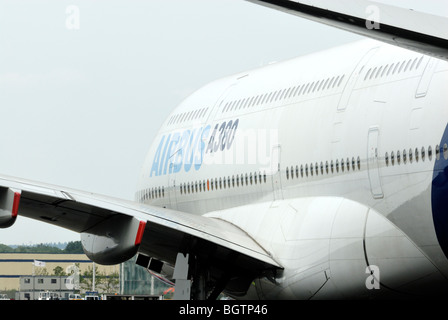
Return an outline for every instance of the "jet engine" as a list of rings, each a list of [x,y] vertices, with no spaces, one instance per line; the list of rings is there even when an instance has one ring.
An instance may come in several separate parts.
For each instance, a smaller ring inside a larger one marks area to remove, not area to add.
[[[0,228],[7,228],[13,225],[16,220],[17,216],[18,210],[21,194],[21,192],[8,188],[0,188]]]
[[[82,233],[81,234],[81,241],[85,254],[93,261],[100,264],[105,265],[119,264],[131,258],[136,254],[142,238],[146,223],[130,216],[118,214],[105,220]]]

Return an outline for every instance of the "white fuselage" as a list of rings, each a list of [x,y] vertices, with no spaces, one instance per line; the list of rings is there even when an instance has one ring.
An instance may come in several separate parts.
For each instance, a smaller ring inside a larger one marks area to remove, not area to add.
[[[434,290],[434,282],[446,291],[448,272],[447,247],[441,241],[434,217],[434,193],[435,165],[442,165],[448,155],[442,138],[447,127],[448,111],[448,64],[444,61],[369,40],[363,41],[228,77],[214,82],[195,92],[170,114],[157,135],[145,162],[136,195],[138,201],[186,212],[220,218],[239,226],[265,248],[286,269],[274,282],[261,279],[254,286],[257,297],[276,298],[318,298],[376,294],[385,291],[368,288],[369,266],[378,266],[380,286],[389,293],[407,293],[418,294]]]

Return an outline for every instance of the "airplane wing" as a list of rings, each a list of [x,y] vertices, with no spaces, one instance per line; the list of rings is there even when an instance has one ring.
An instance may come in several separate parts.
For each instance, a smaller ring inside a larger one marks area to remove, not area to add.
[[[188,253],[202,258],[212,270],[225,268],[243,274],[246,278],[262,275],[266,272],[281,269],[280,265],[258,244],[239,228],[222,220],[195,215],[94,194],[0,175],[0,228],[12,225],[18,216],[24,216],[71,230],[80,233],[84,251],[90,259],[101,264],[115,264],[123,262],[134,256],[137,252],[151,258],[174,265],[178,253]]]
[[[448,60],[448,18],[400,8],[368,0],[346,0],[342,1],[328,0],[245,0],[250,2],[262,5],[285,12],[355,33],[401,47],[409,49],[446,60]]]

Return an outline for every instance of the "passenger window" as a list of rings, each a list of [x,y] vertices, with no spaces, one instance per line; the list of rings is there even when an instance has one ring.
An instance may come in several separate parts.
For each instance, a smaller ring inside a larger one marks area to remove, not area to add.
[[[443,155],[445,160],[447,160],[448,158],[448,147],[446,143],[445,143],[443,147]]]
[[[436,145],[436,160],[440,160],[440,146],[438,145]]]
[[[389,155],[387,151],[385,154],[385,160],[386,166],[389,166]]]
[[[409,67],[412,60],[411,59],[409,60],[408,61],[404,70],[405,73]]]
[[[372,70],[371,67],[367,72],[365,76],[364,80],[367,80],[367,77],[368,79]]]
[[[426,151],[425,153],[425,149],[426,148],[422,147],[421,152],[421,157],[422,161],[425,161]]]
[[[415,148],[415,161],[418,162],[419,160],[419,153],[418,148]]]
[[[398,165],[402,162],[401,161],[400,151],[397,151],[397,163]]]
[[[376,73],[375,78],[378,78],[378,75],[379,77],[382,72],[383,66],[381,66],[378,70],[377,75]]]
[[[423,59],[423,55],[419,60],[417,64],[416,69],[418,69]]]
[[[405,148],[403,151],[402,157],[403,155],[403,163],[406,164],[407,162],[407,156]]]
[[[307,91],[310,84],[308,83],[307,83],[304,89],[303,93],[304,95],[308,92]]]
[[[313,81],[308,91],[306,92],[309,93],[313,91],[314,93],[314,87],[315,83]]]
[[[413,154],[412,149],[409,149],[409,160],[411,164],[413,161]]]
[[[389,76],[390,72],[392,71],[394,67],[394,63],[393,62],[387,72],[386,76]]]
[[[357,165],[359,171],[361,168],[361,163],[359,155],[357,158]]]
[[[398,67],[399,67],[400,63],[398,62],[395,66],[394,70],[393,70],[392,74],[396,74],[394,73],[396,72]]]
[[[402,73],[400,72],[402,71],[404,66],[406,62],[407,61],[403,61],[400,66],[399,71],[398,69],[398,73]]]
[[[394,165],[395,163],[395,156],[393,150],[391,153],[391,164]]]
[[[416,64],[416,63],[418,59],[419,58],[415,58],[413,61],[412,66],[411,64],[410,70],[412,70]]]
[[[287,166],[286,171],[286,178],[289,179],[289,169]]]
[[[385,68],[384,68],[382,73],[381,76],[382,78],[384,76],[389,67],[389,65],[386,65]]]
[[[296,166],[296,178],[300,177],[299,176],[299,169],[297,164]]]
[[[432,161],[432,148],[430,145],[428,148],[428,157],[429,161]]]

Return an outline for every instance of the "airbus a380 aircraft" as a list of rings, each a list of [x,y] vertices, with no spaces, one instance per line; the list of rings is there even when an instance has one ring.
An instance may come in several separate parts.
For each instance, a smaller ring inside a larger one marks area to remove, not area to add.
[[[85,252],[94,261],[101,264],[122,263],[138,253],[137,263],[176,281],[176,298],[214,299],[223,291],[236,298],[303,299],[446,296],[448,292],[448,212],[445,201],[448,197],[448,116],[446,84],[448,80],[448,30],[445,19],[365,1],[347,1],[351,8],[338,8],[335,1],[272,1],[255,2],[366,35],[398,46],[367,40],[220,79],[200,89],[175,109],[162,126],[147,156],[134,203],[5,176],[0,177],[1,193],[0,223],[4,227],[12,226],[18,214],[79,232]],[[366,21],[365,12],[373,4],[387,21]],[[416,21],[415,16],[438,27],[407,28],[407,23]]]

